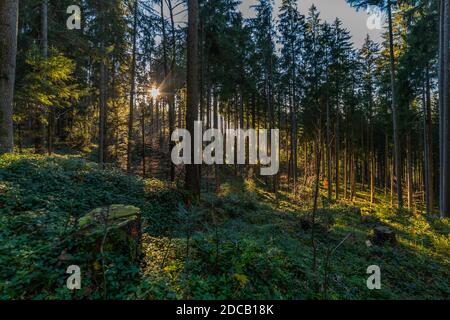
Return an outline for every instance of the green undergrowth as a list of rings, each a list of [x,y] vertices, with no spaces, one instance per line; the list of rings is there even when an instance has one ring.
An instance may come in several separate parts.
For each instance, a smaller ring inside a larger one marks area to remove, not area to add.
[[[310,203],[292,199],[289,194],[281,193],[276,197],[267,191],[261,181],[242,182],[237,179],[228,179],[223,182],[219,195],[204,194],[201,206],[190,211],[180,210],[182,216],[187,216],[186,222],[173,231],[172,239],[154,240],[148,248],[148,265],[146,269],[147,289],[143,297],[153,299],[177,298],[202,299],[447,299],[450,292],[449,279],[449,221],[412,215],[408,213],[396,214],[382,203],[373,208],[369,206],[360,208],[346,204],[327,204],[323,199],[324,207],[318,210],[315,227],[317,250],[317,271],[313,272],[313,254],[311,238],[311,216]],[[367,243],[373,236],[374,226],[389,226],[397,233],[398,246],[378,247]],[[380,266],[382,274],[382,289],[373,291],[367,288],[367,268],[372,265]]]
[[[74,157],[64,156],[49,158],[38,156],[7,155],[0,157],[0,299],[69,299],[73,298],[102,299],[128,299],[136,290],[140,275],[140,266],[132,263],[123,255],[111,253],[105,258],[105,277],[96,275],[103,272],[100,264],[104,261],[98,255],[92,268],[87,257],[88,253],[77,249],[84,248],[86,244],[80,242],[88,240],[75,236],[80,229],[78,219],[94,209],[115,204],[132,205],[142,209],[144,223],[148,224],[150,220],[154,229],[163,232],[166,224],[171,223],[170,213],[176,206],[173,200],[178,194],[168,186],[156,193],[156,184],[163,184],[149,180],[145,181],[113,170],[101,170],[96,164]],[[73,293],[66,288],[66,280],[69,276],[66,271],[69,265],[80,265],[82,273],[82,289]]]
[[[73,156],[58,156],[52,157],[7,155],[0,157],[0,299],[448,299],[450,291],[449,221],[405,212],[395,213],[381,197],[373,207],[361,200],[358,204],[320,202],[315,225],[311,220],[310,190],[306,190],[295,197],[282,191],[275,197],[260,180],[243,181],[228,173],[221,177],[221,187],[219,193],[203,192],[201,202],[186,209],[181,193],[173,186],[155,179],[144,180],[112,170],[101,170],[97,165]],[[142,258],[140,263],[134,263],[120,254],[111,253],[98,259],[93,268],[86,264],[86,252],[75,249],[85,247],[75,235],[78,229],[78,218],[96,208],[114,204],[133,205],[142,210]],[[369,244],[375,226],[388,226],[397,233],[397,245],[380,247]],[[66,268],[72,264],[80,265],[82,272],[82,289],[72,293],[66,287]],[[382,289],[371,291],[366,287],[367,269],[371,264],[381,267]],[[315,231],[317,269],[313,272],[312,227]]]

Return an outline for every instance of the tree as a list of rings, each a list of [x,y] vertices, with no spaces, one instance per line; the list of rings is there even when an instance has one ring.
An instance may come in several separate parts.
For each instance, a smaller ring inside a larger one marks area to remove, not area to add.
[[[130,174],[131,172],[132,158],[132,146],[133,136],[134,116],[135,102],[136,90],[136,62],[137,40],[138,16],[138,11],[139,1],[135,0],[133,4],[133,19],[132,42],[132,59],[130,71],[130,100],[129,109],[128,132],[127,157],[127,173]]]
[[[176,117],[175,110],[175,82],[176,60],[176,53],[177,55],[176,44],[177,39],[176,36],[176,26],[174,16],[174,10],[180,3],[174,5],[171,0],[167,0],[170,18],[171,28],[171,55],[172,53],[170,68],[170,76],[168,80],[169,84],[169,95],[168,99],[169,105],[169,136],[172,136],[172,134],[175,129],[175,121]],[[170,179],[172,183],[175,179],[175,166],[170,159]],[[169,149],[172,150],[176,143],[169,139]]]
[[[0,4],[0,153],[13,152],[13,100],[15,77],[17,43],[18,21],[18,12],[19,0],[12,0],[10,1],[2,1]]]
[[[188,14],[187,65],[187,100],[186,123],[187,130],[191,133],[191,159],[194,160],[194,135],[195,123],[198,119],[198,103],[199,105],[198,90],[199,89],[198,80],[198,0],[188,0]],[[200,195],[200,165],[199,165],[193,163],[186,165],[186,172],[185,183],[186,189],[190,192],[193,199],[198,199]]]
[[[392,18],[392,5],[390,0],[388,0],[387,8],[388,16],[389,49],[390,55],[391,90],[392,94],[391,100],[392,100],[393,133],[394,137],[395,166],[397,191],[398,205],[400,209],[403,207],[402,174],[402,165],[400,137],[398,119],[398,111],[397,107],[395,80],[396,72],[395,68],[393,27]]]
[[[107,90],[108,86],[107,77],[107,55],[105,34],[107,28],[106,21],[107,21],[105,8],[110,4],[105,4],[101,1],[95,0],[95,6],[97,18],[96,22],[98,29],[97,34],[100,38],[99,57],[99,78],[98,82],[99,94],[99,112],[98,135],[98,161],[102,167],[104,167],[106,150],[106,137],[107,115]]]
[[[278,29],[280,33],[279,42],[282,46],[281,53],[281,67],[284,72],[285,76],[283,85],[287,86],[287,90],[290,122],[290,135],[291,153],[289,162],[293,183],[293,193],[296,194],[297,184],[298,148],[297,140],[298,136],[297,119],[298,105],[301,89],[299,85],[300,81],[301,57],[303,49],[302,45],[304,36],[305,26],[304,17],[299,13],[295,0],[283,0],[280,10]]]
[[[375,86],[375,70],[378,57],[379,48],[377,44],[375,43],[367,36],[366,40],[361,51],[361,61],[363,69],[363,91],[364,103],[366,104],[368,124],[369,124],[368,132],[369,154],[370,189],[370,202],[374,204],[375,196],[375,176],[376,164],[375,159],[374,122]]]
[[[266,128],[275,128],[275,102],[276,94],[275,89],[277,66],[278,61],[275,52],[275,42],[274,44],[275,33],[272,13],[273,11],[272,0],[260,0],[253,7],[256,12],[256,17],[250,21],[253,29],[253,35],[255,39],[255,55],[258,65],[258,73],[256,76],[257,85],[260,97],[264,104],[264,109]],[[273,192],[277,193],[277,187],[278,181],[276,174],[272,181]]]
[[[55,110],[62,109],[69,106],[73,103],[77,102],[84,93],[75,82],[74,74],[75,72],[75,62],[68,58],[53,48],[49,50],[49,54],[47,58],[42,55],[42,49],[34,47],[27,53],[25,63],[28,73],[18,81],[16,96],[17,105],[21,106],[29,104],[35,106],[39,105],[45,110],[52,108]],[[27,113],[28,110],[19,110],[15,113]]]
[[[304,93],[302,99],[302,107],[300,119],[303,132],[303,138],[313,143],[313,151],[319,149],[322,156],[325,154],[322,150],[322,145],[323,141],[322,136],[318,136],[318,133],[323,134],[322,126],[323,122],[322,120],[326,103],[325,86],[327,78],[326,72],[328,65],[327,57],[330,49],[325,46],[330,37],[330,32],[329,24],[326,28],[321,22],[320,15],[314,4],[309,10],[306,20],[306,31],[304,43],[303,65],[304,75]],[[308,153],[305,154],[305,171],[311,168],[307,163]],[[316,172],[317,168],[315,166],[312,171]],[[308,146],[305,147],[307,152]]]
[[[450,174],[450,124],[449,81],[449,0],[441,0],[439,8],[440,12],[440,16],[439,33],[440,37],[439,56],[439,93],[440,135],[440,207],[441,217],[447,217],[450,209],[450,188],[449,184]]]
[[[48,13],[49,15],[48,8],[48,0],[42,0],[41,7],[41,54],[44,59],[48,59],[48,52],[49,48],[48,37]],[[48,154],[52,154],[53,143],[52,138],[52,134],[53,118],[52,120],[53,113],[50,106],[50,108],[47,113],[47,148]],[[45,110],[42,107],[41,110]]]
[[[342,22],[337,18],[332,26],[332,31],[330,46],[328,78],[328,90],[330,93],[329,101],[327,107],[330,110],[330,104],[334,104],[335,122],[335,170],[335,176],[334,178],[336,199],[339,199],[340,179],[340,160],[341,138],[340,125],[342,114],[342,100],[344,92],[349,80],[349,76],[352,72],[352,60],[351,62],[352,50],[351,37],[348,31],[342,27]],[[327,150],[328,158],[331,160],[331,142],[329,137],[331,133],[331,119],[327,123]],[[328,167],[329,193],[331,193],[331,161]],[[327,112],[327,119],[331,111]]]
[[[42,104],[38,104],[34,106],[34,137],[35,153],[43,153],[45,149],[44,148],[44,139],[45,135],[44,130],[44,126],[45,118],[46,114],[51,114],[46,110],[46,106]],[[44,59],[48,59],[48,0],[41,0],[40,7],[40,46],[41,54]],[[48,127],[47,142],[48,152],[51,153],[50,128],[50,120],[47,116]]]
[[[395,169],[398,206],[400,210],[403,206],[402,177],[402,154],[398,118],[398,111],[396,87],[396,71],[394,51],[394,40],[392,14],[392,0],[348,0],[346,1],[357,8],[365,7],[369,5],[376,5],[382,10],[386,10],[387,13],[388,23],[389,55],[390,61],[391,101],[393,130]]]

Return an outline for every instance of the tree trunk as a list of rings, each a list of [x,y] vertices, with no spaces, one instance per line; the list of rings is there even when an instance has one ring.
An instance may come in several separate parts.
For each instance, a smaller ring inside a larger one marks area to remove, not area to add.
[[[339,191],[340,183],[339,185],[340,175],[340,134],[339,129],[340,113],[339,108],[337,108],[337,112],[335,128],[336,133],[335,136],[335,186],[336,200],[339,200]]]
[[[331,147],[331,124],[330,105],[328,97],[327,96],[326,109],[326,116],[327,120],[326,127],[326,150],[327,172],[327,182],[328,200],[331,200],[332,196],[332,174]]]
[[[106,58],[105,39],[104,39],[106,31],[105,28],[105,4],[100,1],[97,2],[96,13],[98,16],[100,28],[100,52],[99,71],[100,75],[99,82],[99,134],[98,160],[99,164],[104,168],[105,161],[106,139],[107,95],[107,71]]]
[[[407,167],[407,180],[408,200],[408,207],[409,209],[413,209],[413,171],[411,143],[411,132],[408,132],[406,139],[407,139],[406,157]]]
[[[41,117],[44,110],[46,106],[40,105],[36,107],[34,116],[34,129],[33,127],[34,135],[35,152],[39,154],[44,153],[44,137],[45,135]],[[42,57],[47,58],[48,56],[48,5],[47,0],[43,0],[41,3],[40,12],[40,45]]]
[[[348,183],[348,143],[347,138],[345,138],[345,143],[344,162],[344,191],[343,195],[344,199],[347,199]]]
[[[450,209],[450,190],[448,182],[450,178],[450,156],[449,143],[450,137],[449,112],[450,114],[449,105],[449,48],[449,0],[441,0],[440,10],[441,14],[440,33],[440,77],[439,81],[440,85],[440,92],[439,96],[440,100],[440,173],[440,211],[442,219],[447,216]]]
[[[19,0],[0,1],[0,154],[14,151],[13,150],[13,104],[16,62],[18,23],[18,14]]]
[[[172,4],[172,0],[167,1],[169,9],[171,23],[172,43],[172,57],[170,69],[169,88],[169,146],[169,150],[173,149],[176,143],[172,141],[171,136],[175,129],[175,78],[174,80],[175,75],[176,45],[176,34],[173,8]],[[170,178],[171,182],[175,182],[175,166],[169,158],[170,164]]]
[[[219,104],[219,96],[217,90],[217,88],[213,88],[213,112],[212,121],[213,129],[220,129],[219,124],[219,110],[218,112]],[[215,187],[215,191],[219,193],[220,187],[220,182],[218,169],[218,165],[214,163],[214,169]],[[231,114],[229,113],[227,114],[228,118],[228,125],[230,128],[230,123],[231,119],[230,118]],[[224,163],[226,163],[226,156],[224,152]],[[226,145],[226,139],[223,144]]]
[[[351,158],[350,163],[351,161],[350,168],[350,201],[353,202],[355,197],[356,191],[356,156],[355,154],[353,145],[352,144]]]
[[[425,197],[427,213],[430,214],[433,212],[434,207],[433,174],[433,164],[432,131],[431,104],[431,93],[430,87],[429,70],[427,66],[426,75],[426,81],[424,87],[423,99],[424,117],[424,155],[425,169],[424,167],[425,175]]]
[[[376,163],[375,154],[374,137],[373,114],[373,100],[372,83],[370,89],[370,105],[369,126],[368,133],[369,155],[369,159],[370,183],[370,203],[373,204],[375,200],[375,185]]]
[[[384,169],[384,194],[386,198],[388,193],[389,177],[390,164],[389,157],[389,140],[387,132],[385,135],[385,148],[384,153],[385,151],[385,157],[384,162],[385,160]]]
[[[400,210],[403,206],[402,181],[402,168],[401,149],[399,132],[398,117],[398,113],[395,88],[396,90],[395,79],[395,67],[394,46],[393,29],[391,4],[390,0],[389,1],[387,7],[388,11],[389,33],[390,66],[391,80],[392,108],[393,123],[394,145],[395,170],[396,178],[397,193],[398,205]]]
[[[43,0],[41,6],[41,51],[43,59],[48,59],[48,0]],[[49,106],[49,109],[47,115],[47,150],[49,155],[51,155],[53,151],[53,139],[54,113],[53,106]]]
[[[390,193],[391,207],[395,206],[394,205],[394,174],[395,168],[393,156],[391,151],[390,168]]]
[[[138,7],[139,3],[138,0],[135,0],[134,3],[133,32],[132,37],[133,44],[132,53],[132,59],[130,81],[131,81],[130,100],[129,108],[128,131],[127,156],[127,173],[129,174],[131,173],[132,159],[132,144],[133,138],[134,116],[134,109],[136,89],[136,52],[137,34],[138,12]]]
[[[187,67],[187,100],[186,123],[187,130],[191,133],[191,160],[194,160],[194,134],[195,123],[198,119],[198,53],[198,0],[188,0],[188,22]],[[186,188],[191,194],[194,199],[198,199],[200,196],[200,166],[193,163],[186,165],[186,171],[185,184]]]
[[[141,136],[142,144],[142,170],[143,178],[147,177],[146,176],[146,139],[145,130],[146,126],[145,117],[146,116],[145,109],[146,105],[143,103],[141,108],[142,112],[141,117],[141,128],[142,132]]]
[[[106,122],[107,96],[106,98],[107,85],[106,66],[103,55],[105,53],[105,49],[103,41],[102,41],[100,50],[102,57],[100,61],[100,85],[99,83],[100,90],[99,105],[100,103],[99,116],[99,142],[98,157],[98,161],[103,168],[105,160],[106,138]]]
[[[318,202],[320,187],[321,158],[321,146],[322,134],[321,130],[322,122],[323,121],[319,120],[319,125],[317,131],[317,142],[315,142],[316,148],[315,147],[316,159],[316,163],[315,182],[313,200],[313,206],[311,218],[311,242],[313,249],[313,261],[312,270],[314,279],[316,284],[317,262],[317,245],[315,237],[315,231],[316,215],[318,208]]]
[[[291,107],[291,142],[292,164],[293,190],[294,197],[297,193],[297,174],[298,158],[297,135],[297,114],[296,116],[297,108],[296,109],[297,99],[296,95],[297,87],[296,82],[297,74],[296,65],[295,60],[296,62],[296,57],[293,43],[291,43],[291,58],[292,62],[291,66],[292,72],[291,77],[292,89],[291,98],[292,96]]]

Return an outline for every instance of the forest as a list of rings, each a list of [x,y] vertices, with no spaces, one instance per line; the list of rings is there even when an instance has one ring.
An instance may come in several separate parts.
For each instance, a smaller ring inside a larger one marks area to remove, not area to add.
[[[358,14],[374,8],[382,21],[379,40],[367,36],[360,46],[339,16],[329,22],[314,3],[308,10],[300,9],[301,0],[0,0],[0,300],[431,300],[449,300],[450,290],[450,91],[449,0],[346,0],[341,3]],[[252,14],[242,11],[245,4]]]

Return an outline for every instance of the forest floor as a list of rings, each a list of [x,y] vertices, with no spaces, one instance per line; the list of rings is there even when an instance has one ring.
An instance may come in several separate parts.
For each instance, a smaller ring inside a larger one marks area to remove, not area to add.
[[[219,192],[204,192],[200,203],[185,210],[182,193],[177,187],[155,179],[143,179],[127,175],[117,170],[100,170],[96,164],[84,160],[79,156],[55,156],[51,158],[31,155],[8,155],[0,157],[0,299],[450,299],[450,221],[404,211],[400,214],[390,208],[390,201],[381,194],[377,194],[377,204],[370,205],[364,192],[358,194],[355,202],[329,202],[321,196],[315,224],[311,220],[311,190],[305,189],[295,196],[281,190],[276,198],[260,179],[244,181],[227,171],[220,172],[221,187]],[[114,204],[134,205],[142,211],[142,259],[137,264],[119,253],[102,256],[103,268],[94,268],[102,277],[96,277],[94,273],[83,274],[81,290],[71,292],[66,287],[66,265],[80,265],[82,271],[89,267],[81,250],[61,260],[67,248],[84,247],[76,236],[78,218],[93,209]],[[387,226],[396,232],[397,245],[376,246],[369,242],[376,226]],[[377,264],[381,270],[382,290],[369,290],[366,285],[367,267]],[[316,248],[314,255],[312,237],[313,229]]]

